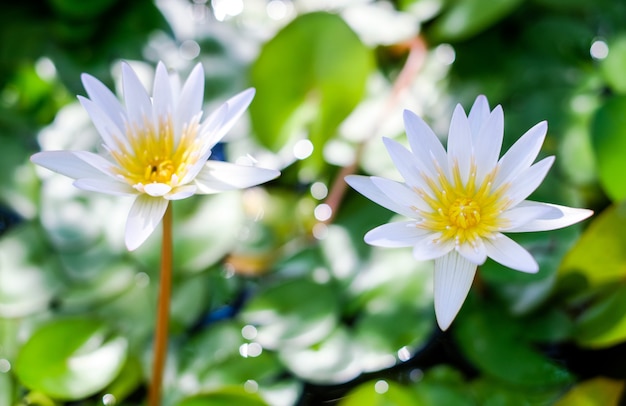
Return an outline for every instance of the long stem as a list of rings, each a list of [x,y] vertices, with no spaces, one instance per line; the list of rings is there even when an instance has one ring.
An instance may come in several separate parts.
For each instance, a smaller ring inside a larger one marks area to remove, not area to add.
[[[163,373],[165,365],[167,350],[169,323],[169,316],[172,276],[172,226],[173,220],[171,203],[169,203],[162,221],[162,244],[161,257],[160,280],[157,309],[157,315],[155,331],[155,338],[153,358],[152,383],[149,390],[149,406],[161,406],[161,392]]]

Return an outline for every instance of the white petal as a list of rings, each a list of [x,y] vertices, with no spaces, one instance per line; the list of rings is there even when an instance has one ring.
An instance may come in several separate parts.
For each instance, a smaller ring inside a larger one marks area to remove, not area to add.
[[[86,178],[100,178],[104,176],[112,176],[111,173],[112,164],[110,162],[98,155],[87,151],[44,151],[32,155],[30,159],[33,163],[73,179]]]
[[[519,176],[512,180],[511,187],[506,191],[506,196],[510,201],[510,207],[513,207],[528,197],[543,181],[549,170],[554,162],[554,156],[550,156],[538,162],[519,174]]]
[[[498,234],[492,239],[485,239],[484,243],[487,250],[487,255],[497,262],[503,265],[516,270],[528,273],[536,273],[539,269],[538,264],[527,250],[508,237],[502,234]]]
[[[453,241],[443,241],[445,242],[438,241],[438,236],[434,234],[429,234],[428,236],[416,242],[412,252],[415,259],[419,261],[425,261],[435,259],[444,256],[454,249],[455,245]]]
[[[151,101],[145,89],[141,83],[133,69],[127,63],[122,62],[122,80],[125,106],[128,113],[128,119],[131,125],[135,125],[142,129],[145,125],[147,120],[152,120],[153,117]]]
[[[136,195],[137,191],[127,184],[112,178],[82,178],[73,182],[73,185],[79,189],[84,190],[119,196],[125,196]]]
[[[471,136],[471,131],[468,120],[463,109],[460,104],[455,107],[450,126],[447,146],[448,156],[448,164],[451,171],[457,165],[460,172],[462,182],[464,186],[469,178],[474,153]]]
[[[566,227],[584,220],[593,214],[593,210],[574,208],[552,204],[529,201],[523,201],[517,207],[524,206],[531,207],[535,209],[548,208],[540,217],[506,231],[510,232],[530,232],[551,230]]]
[[[246,188],[266,182],[279,176],[280,172],[275,170],[241,165],[218,161],[208,161],[200,172],[196,176],[195,181],[198,188],[198,193],[203,194],[211,194],[229,190]]]
[[[161,197],[169,193],[172,189],[172,187],[166,184],[162,183],[149,183],[144,186],[144,192],[151,196],[156,197]]]
[[[249,88],[234,96],[225,102],[227,109],[226,113],[222,120],[219,128],[211,137],[211,145],[214,145],[222,139],[234,125],[238,119],[242,116],[254,98],[255,92],[255,88]]]
[[[473,137],[477,137],[476,136],[481,128],[485,123],[489,117],[490,113],[490,110],[487,98],[483,95],[479,95],[476,99],[469,113],[468,118],[470,125],[471,130]]]
[[[421,189],[425,186],[424,182],[419,175],[418,170],[415,164],[416,159],[414,155],[399,143],[383,136],[383,142],[396,168],[397,168],[401,175],[409,186],[416,187]]]
[[[81,79],[84,86],[91,101],[98,105],[110,119],[114,122],[116,126],[122,130],[124,129],[126,118],[126,114],[116,96],[103,84],[101,82],[90,75],[86,74],[82,74]]]
[[[368,232],[364,238],[365,242],[371,245],[383,247],[407,247],[415,245],[419,240],[423,239],[425,235],[430,232],[416,227],[416,224],[413,220],[408,222],[398,222],[385,224],[375,228]]]
[[[487,257],[487,253],[484,244],[481,240],[475,240],[473,246],[467,243],[456,246],[456,249],[459,254],[469,261],[477,265],[481,265],[485,262]]]
[[[389,179],[378,177],[370,177],[372,183],[390,199],[402,206],[412,211],[413,206],[424,210],[432,210],[416,193],[404,184]],[[415,212],[411,217],[416,218]]]
[[[200,112],[202,108],[202,103],[204,95],[204,71],[202,66],[199,62],[194,68],[187,79],[182,89],[176,114],[178,122],[178,126],[183,126],[191,122],[192,118]]]
[[[145,242],[145,241],[153,232],[161,221],[169,203],[170,202],[162,198],[157,198],[142,194],[137,197],[129,213],[126,225],[125,242],[128,250],[133,251]]]
[[[543,144],[547,130],[547,122],[544,121],[537,124],[527,131],[503,156],[499,162],[499,171],[493,186],[498,187],[502,184],[518,176],[518,174],[529,167],[536,158]]]
[[[477,265],[464,258],[455,251],[453,251],[446,255],[440,258],[435,261],[434,278],[434,298],[435,312],[438,324],[441,330],[446,331],[460,310],[468,294],[476,272]]]
[[[88,99],[78,96],[79,101],[90,117],[93,123],[104,142],[105,145],[112,150],[116,151],[120,151],[120,146],[124,146],[128,150],[132,150],[126,139],[123,124],[121,128],[113,121],[111,117],[102,110],[99,105]]]
[[[357,175],[350,175],[345,177],[345,181],[354,189],[369,199],[383,207],[395,212],[411,218],[415,218],[415,212],[407,206],[404,206],[395,201],[385,194],[375,185],[370,177]]]
[[[165,199],[170,200],[179,200],[187,198],[195,194],[197,190],[197,185],[183,185],[185,186],[180,186],[172,190],[172,192],[164,196]]]
[[[411,149],[416,158],[417,165],[424,165],[419,168],[423,170],[430,176],[436,178],[437,173],[436,166],[440,167],[447,175],[447,156],[444,148],[440,141],[429,126],[419,117],[410,111],[405,110],[403,115],[405,128]]]
[[[473,138],[475,157],[475,162],[477,169],[476,183],[481,184],[486,174],[495,169],[499,156],[503,139],[504,121],[502,107],[498,105],[491,114],[477,133],[473,133]]]
[[[162,120],[169,119],[173,114],[173,98],[169,75],[165,66],[162,62],[159,62],[156,69],[153,87],[153,105],[155,117],[158,123]]]
[[[561,212],[547,205],[542,204],[534,205],[525,205],[519,204],[519,205],[502,213],[500,217],[505,222],[506,226],[499,231],[509,231],[517,229],[526,225],[535,220],[549,216],[559,215]]]

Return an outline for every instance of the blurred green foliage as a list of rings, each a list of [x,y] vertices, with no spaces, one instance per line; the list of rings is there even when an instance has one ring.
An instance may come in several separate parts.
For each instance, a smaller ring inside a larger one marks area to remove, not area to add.
[[[158,275],[159,237],[153,237],[138,252],[126,253],[120,238],[129,205],[121,200],[77,191],[68,180],[34,168],[27,158],[38,149],[97,149],[97,134],[76,102],[82,72],[90,73],[114,88],[120,59],[129,60],[147,80],[157,59],[185,74],[199,61],[207,72],[206,108],[250,84],[258,90],[248,118],[216,152],[234,160],[246,153],[283,169],[281,178],[262,188],[176,202],[174,206],[175,273],[164,403],[168,405],[433,405],[611,405],[623,400],[626,357],[625,219],[626,111],[626,2],[605,0],[424,0],[320,2],[301,0],[186,1],[36,0],[0,5],[0,174],[0,292],[0,405],[142,404],[148,388]],[[437,330],[432,307],[432,264],[414,262],[409,249],[376,249],[363,244],[364,232],[391,219],[391,213],[347,189],[341,178],[347,172],[395,176],[380,136],[405,140],[400,121],[404,107],[418,112],[443,139],[455,102],[468,106],[479,93],[505,108],[505,147],[538,121],[549,120],[549,133],[541,155],[557,155],[557,163],[533,199],[594,209],[597,215],[584,224],[558,231],[512,236],[536,257],[541,268],[537,275],[521,274],[489,261],[479,270],[471,295],[448,333]]]

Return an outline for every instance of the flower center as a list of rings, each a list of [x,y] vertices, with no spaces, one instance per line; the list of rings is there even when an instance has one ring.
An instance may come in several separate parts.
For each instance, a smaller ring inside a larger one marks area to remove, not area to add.
[[[491,237],[507,224],[501,217],[502,212],[508,208],[509,202],[505,193],[509,186],[505,184],[494,189],[493,184],[497,170],[496,167],[482,179],[478,180],[474,164],[468,177],[464,180],[460,173],[458,166],[454,164],[450,178],[438,165],[435,179],[425,174],[420,174],[428,187],[413,189],[427,205],[420,208],[412,207],[423,221],[418,223],[417,227],[436,233],[438,241],[453,241],[457,244],[467,244],[474,245],[478,239]]]
[[[464,198],[457,198],[451,205],[448,210],[448,216],[451,224],[459,228],[466,229],[476,226],[480,222],[481,216],[480,217],[481,209],[478,203],[471,199],[463,197]]]
[[[144,177],[148,182],[166,183],[170,181],[172,177],[176,170],[175,163],[170,159],[166,159],[162,160],[157,157],[149,163],[146,167]]]

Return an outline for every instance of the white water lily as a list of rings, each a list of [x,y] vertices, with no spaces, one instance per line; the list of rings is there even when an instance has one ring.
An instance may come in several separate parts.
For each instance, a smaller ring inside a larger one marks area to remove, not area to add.
[[[85,151],[45,151],[34,154],[30,159],[36,164],[74,179],[74,185],[80,189],[114,195],[136,196],[126,224],[125,242],[129,250],[135,250],[150,236],[162,219],[170,200],[184,199],[195,194],[208,194],[254,186],[278,177],[279,171],[208,160],[213,146],[221,140],[247,108],[254,96],[254,89],[245,90],[228,100],[207,118],[202,121],[202,107],[204,91],[204,72],[200,63],[195,67],[182,87],[175,76],[170,77],[162,62],[157,65],[151,98],[129,65],[122,63],[123,106],[108,88],[92,76],[83,73],[82,81],[89,98],[79,96],[79,100],[87,112],[103,140],[103,150],[101,154]]]
[[[499,105],[491,112],[486,97],[478,96],[468,116],[459,104],[454,111],[449,130],[447,151],[433,132],[423,120],[410,111],[404,111],[405,128],[412,152],[393,140],[385,138],[384,143],[396,167],[404,179],[404,183],[383,178],[352,175],[346,177],[347,183],[369,199],[388,209],[412,219],[407,221],[385,224],[370,231],[364,237],[368,244],[385,247],[412,247],[415,260],[435,260],[434,287],[435,314],[441,330],[446,330],[458,313],[469,291],[477,268],[489,257],[503,265],[522,272],[535,273],[540,267],[527,250],[502,233],[542,231],[565,227],[591,216],[593,211],[525,200],[541,183],[555,159],[551,156],[533,164],[538,155],[547,131],[547,122],[541,122],[530,129],[499,159],[503,136],[503,111]]]

